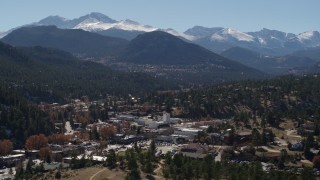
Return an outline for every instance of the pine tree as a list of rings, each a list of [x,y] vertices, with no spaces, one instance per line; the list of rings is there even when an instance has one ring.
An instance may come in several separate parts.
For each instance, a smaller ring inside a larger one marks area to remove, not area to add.
[[[312,152],[311,154],[310,150],[313,145],[314,141],[314,139],[313,135],[309,134],[307,137],[306,142],[305,140],[304,154],[307,159],[311,159],[313,158],[312,156]]]
[[[61,179],[61,173],[59,169],[55,174],[55,178],[57,179]]]
[[[132,149],[128,149],[130,150],[127,150],[126,154],[126,158],[128,166],[128,169],[131,170],[137,168],[138,166],[135,154],[133,150]]]
[[[141,179],[140,172],[137,168],[133,168],[135,169],[131,169],[127,175],[126,178],[126,180],[137,180]]]
[[[31,175],[32,171],[32,168],[33,162],[31,158],[29,158],[27,164],[26,169],[26,173],[30,173]]]
[[[150,146],[150,151],[151,155],[155,156],[156,152],[156,147],[155,142],[156,141],[152,140]]]
[[[114,150],[112,149],[110,150],[109,150],[106,161],[107,161],[106,163],[108,164],[106,164],[109,168],[113,169],[112,168],[116,167],[117,158]]]

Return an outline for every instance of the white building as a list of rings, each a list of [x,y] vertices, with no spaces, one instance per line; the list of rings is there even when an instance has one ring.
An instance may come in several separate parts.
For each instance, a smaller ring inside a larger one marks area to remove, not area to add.
[[[198,133],[198,132],[202,131],[201,129],[193,128],[178,128],[174,130],[174,134],[172,135],[181,136],[185,136],[191,139],[193,139]]]
[[[175,124],[179,122],[180,121],[182,120],[179,118],[171,118],[169,113],[165,112],[163,112],[163,114],[162,121],[166,122],[170,124]]]

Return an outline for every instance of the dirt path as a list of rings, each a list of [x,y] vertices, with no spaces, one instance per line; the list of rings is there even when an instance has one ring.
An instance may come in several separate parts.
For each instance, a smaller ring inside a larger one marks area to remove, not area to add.
[[[62,174],[62,179],[67,180],[121,180],[125,179],[126,174],[127,173],[117,169],[111,170],[107,169],[109,168],[94,166],[96,167],[91,167],[80,169],[75,170],[71,170],[63,171]],[[47,174],[51,176],[46,177],[49,179],[54,179],[54,174],[50,175],[52,174]]]
[[[69,170],[62,172],[62,179],[71,180],[86,180],[90,179],[93,175],[100,171],[104,169],[103,167],[89,167],[87,168],[80,169],[74,170]]]
[[[100,173],[106,170],[107,169],[103,169],[99,171],[90,177],[89,180],[94,180],[92,179]]]
[[[162,162],[163,164],[164,162],[162,159],[159,165],[158,163],[158,167],[154,170],[155,175],[152,176],[156,179],[160,179],[158,180],[163,179],[164,179],[161,175],[162,166]]]
[[[103,170],[96,173],[94,177],[91,177],[93,178],[89,180],[120,180],[125,179],[126,174],[127,173],[120,170],[109,170],[108,168],[104,168]]]
[[[287,133],[286,132],[287,136],[297,138],[301,138],[301,136],[297,135],[291,135],[294,134],[292,133],[297,134],[296,130],[287,130],[286,129]]]
[[[263,146],[261,147],[269,152],[276,153],[280,153],[280,150],[277,150],[271,149],[266,146]]]

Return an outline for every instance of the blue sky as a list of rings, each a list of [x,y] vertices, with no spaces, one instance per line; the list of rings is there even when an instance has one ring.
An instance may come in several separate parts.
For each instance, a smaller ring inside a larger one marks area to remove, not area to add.
[[[0,0],[0,31],[5,31],[11,28],[37,21],[50,15],[59,15],[71,19],[93,12],[100,12],[116,20],[130,19],[145,24],[161,28],[172,28],[180,31],[184,31],[196,25],[208,27],[231,27],[246,32],[259,30],[263,28],[275,29],[287,32],[298,33],[311,30],[320,30],[320,0],[221,0],[121,0]]]

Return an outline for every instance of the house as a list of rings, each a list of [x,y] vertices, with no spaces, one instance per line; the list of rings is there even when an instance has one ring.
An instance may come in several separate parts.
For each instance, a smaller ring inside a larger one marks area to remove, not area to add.
[[[131,135],[126,135],[126,136],[123,134],[117,134],[112,138],[111,142],[117,144],[130,144],[143,139],[145,138],[141,136]]]
[[[211,138],[212,142],[210,142],[214,144],[215,143],[220,143],[222,141],[222,137],[220,133],[210,133],[208,134]]]
[[[155,140],[158,142],[165,142],[172,143],[173,141],[172,137],[170,136],[162,135],[158,135],[160,136],[157,136]]]
[[[289,150],[294,151],[303,151],[304,147],[304,146],[300,141],[299,143],[293,144],[291,146],[289,149]]]
[[[26,158],[25,154],[13,154],[15,155],[1,156],[0,159],[0,167],[13,167],[20,163],[22,163],[25,159]]]
[[[299,132],[297,133],[303,135],[312,134],[315,132],[316,128],[315,124],[312,122],[308,122],[304,124],[303,124],[299,127],[297,131]],[[319,131],[320,131],[320,129],[316,129]]]
[[[35,159],[39,158],[39,150],[27,150],[25,153],[26,157],[33,159]]]
[[[200,144],[196,143],[192,143],[184,146],[180,149],[180,153],[184,156],[190,157],[195,159],[199,158],[201,159],[208,155],[209,154],[215,154],[215,151],[210,149],[208,148],[210,147]]]
[[[251,140],[252,132],[250,131],[241,131],[243,132],[238,132],[237,135],[237,140],[240,142],[246,142]]]

